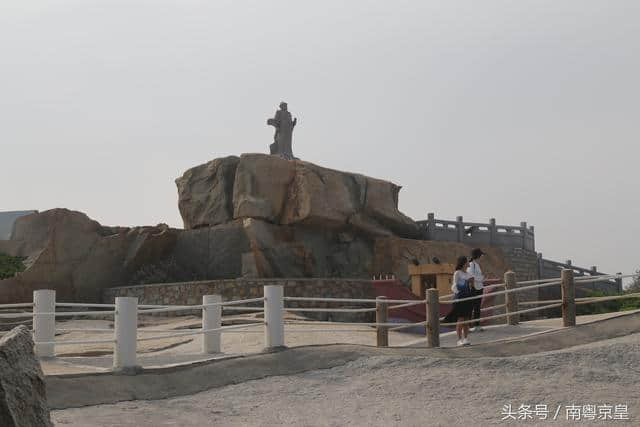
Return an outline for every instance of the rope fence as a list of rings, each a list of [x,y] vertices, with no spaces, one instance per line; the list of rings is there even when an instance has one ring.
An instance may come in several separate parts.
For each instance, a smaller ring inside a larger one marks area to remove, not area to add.
[[[520,315],[561,307],[564,327],[576,326],[575,309],[576,305],[640,297],[640,292],[614,296],[575,298],[575,287],[608,278],[635,277],[639,275],[614,275],[573,278],[573,270],[564,269],[560,279],[550,279],[516,282],[514,272],[505,273],[504,283],[486,286],[485,289],[505,288],[486,294],[455,300],[451,294],[439,297],[437,289],[426,289],[425,299],[345,298],[284,296],[284,286],[264,285],[264,296],[239,300],[223,301],[221,295],[203,295],[201,305],[169,305],[137,304],[137,297],[117,297],[114,304],[92,304],[55,301],[55,290],[35,290],[33,303],[8,304],[0,305],[0,310],[7,310],[31,308],[33,311],[0,313],[0,319],[26,319],[20,322],[12,322],[7,324],[32,322],[36,354],[41,357],[55,357],[55,347],[61,345],[84,345],[113,344],[113,367],[117,370],[137,367],[137,343],[175,338],[202,336],[201,350],[205,354],[221,353],[221,336],[227,333],[264,333],[265,348],[277,348],[285,345],[285,333],[375,333],[377,347],[389,346],[389,333],[418,327],[424,328],[428,347],[438,347],[441,327],[458,326],[504,318],[510,326],[518,324]],[[487,296],[505,295],[505,303],[482,308],[480,319],[460,319],[456,322],[442,322],[440,318],[440,303],[446,304],[477,300]],[[197,311],[201,313],[201,327],[187,330],[139,327],[137,317],[155,313],[167,313]],[[345,322],[285,319],[286,312],[297,313],[347,313],[364,314],[375,313],[375,321],[361,321]],[[56,319],[74,317],[99,317],[114,316],[113,328],[56,328]],[[518,293],[551,286],[561,286],[562,299],[520,302],[514,296]],[[425,321],[405,323],[389,322],[389,312],[420,305],[426,309]],[[223,312],[264,313],[264,319],[258,322],[222,325],[224,320],[241,319],[237,317],[223,318]],[[104,339],[55,340],[56,333],[81,333],[114,334]],[[296,302],[325,304],[333,307],[285,307],[287,302]],[[373,307],[343,307],[349,304],[373,304]],[[74,311],[56,311],[56,307],[70,308]],[[504,313],[487,313],[495,310],[504,310]],[[76,310],[84,307],[86,311]]]

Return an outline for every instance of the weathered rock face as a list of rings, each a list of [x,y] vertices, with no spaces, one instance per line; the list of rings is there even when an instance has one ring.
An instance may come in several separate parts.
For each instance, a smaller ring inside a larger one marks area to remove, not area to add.
[[[401,187],[389,182],[355,174],[320,167],[304,161],[288,161],[275,156],[259,154],[244,154],[240,158],[230,157],[219,159],[191,169],[177,180],[180,209],[186,229],[222,224],[232,219],[252,218],[279,225],[306,225],[336,229],[354,229],[369,235],[414,238],[421,237],[417,224],[398,210],[398,194]]]
[[[374,274],[387,274],[392,273],[401,280],[408,282],[408,266],[414,259],[421,263],[431,263],[432,258],[436,257],[443,263],[455,265],[457,258],[461,255],[469,256],[473,247],[466,244],[454,242],[432,241],[391,238],[380,238],[375,241],[373,261],[375,268]],[[510,266],[506,261],[502,249],[497,247],[487,247],[483,246],[482,249],[485,253],[481,261],[483,272],[487,278],[502,278],[504,273]]]
[[[43,373],[35,356],[33,348],[33,341],[27,327],[19,326],[0,338],[0,426],[7,427],[41,427],[52,426],[46,398],[46,388]]]
[[[176,246],[169,256],[181,266],[183,271],[191,272],[191,277],[176,278],[179,280],[236,278],[241,277],[347,277],[369,277],[371,253],[371,242],[359,235],[345,232],[339,233],[321,228],[281,226],[255,219],[248,218],[216,226],[181,232],[178,236]]]
[[[184,222],[185,229],[190,229],[207,226],[212,226],[228,222],[233,219],[233,203],[232,196],[237,166],[240,159],[234,155],[229,157],[216,159],[207,163],[190,169],[180,178],[176,180],[179,197],[179,209]]]
[[[85,214],[65,209],[56,209],[22,217],[16,221],[11,240],[2,242],[0,246],[13,255],[27,257],[27,270],[12,278],[0,281],[0,303],[22,301],[31,301],[33,289],[56,289],[58,300],[97,301],[103,288],[124,283],[131,274],[145,264],[165,256],[174,248],[177,232],[164,225],[154,227],[120,228],[102,227],[99,223],[88,218]]]

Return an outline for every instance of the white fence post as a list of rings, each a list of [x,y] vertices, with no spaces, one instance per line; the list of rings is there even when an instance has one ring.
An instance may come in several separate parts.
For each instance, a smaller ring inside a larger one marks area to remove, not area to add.
[[[37,290],[33,292],[33,321],[35,348],[36,357],[55,357],[55,352],[54,344],[38,344],[38,342],[53,342],[55,339],[55,290]]]
[[[213,305],[215,306],[203,307],[202,320],[202,330],[220,329],[221,323],[222,306],[218,305]],[[221,353],[221,331],[213,331],[203,333],[202,350],[204,354]],[[222,297],[219,295],[203,295],[202,300],[202,305],[214,304],[218,304],[222,302]]]
[[[282,285],[266,285],[264,288],[264,318],[266,323],[265,328],[265,348],[270,349],[284,347],[284,290]]]
[[[113,364],[114,370],[120,371],[126,373],[133,373],[139,368],[137,364],[137,305],[138,299],[134,297],[115,297],[115,321],[114,330],[116,343],[114,347]]]

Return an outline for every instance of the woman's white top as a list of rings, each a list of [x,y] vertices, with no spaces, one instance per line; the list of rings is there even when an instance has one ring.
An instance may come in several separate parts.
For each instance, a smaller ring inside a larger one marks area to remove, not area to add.
[[[474,261],[471,261],[467,270],[467,273],[474,277],[474,286],[476,290],[482,290],[483,288],[484,276],[478,263]]]
[[[454,294],[458,293],[457,287],[456,284],[463,281],[467,280],[472,277],[470,274],[461,270],[456,270],[453,276],[451,289]]]

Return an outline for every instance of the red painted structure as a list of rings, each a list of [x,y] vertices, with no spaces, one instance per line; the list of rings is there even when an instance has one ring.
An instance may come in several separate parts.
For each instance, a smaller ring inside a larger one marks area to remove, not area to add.
[[[384,296],[389,299],[406,300],[420,300],[417,296],[413,294],[409,288],[396,279],[388,280],[372,280],[375,296]],[[417,305],[391,310],[389,313],[389,319],[403,320],[410,323],[415,323],[425,321],[426,315],[426,304],[419,304]],[[482,307],[488,307],[496,305],[495,296],[490,295],[498,289],[494,288],[485,291],[485,295],[482,299]],[[440,318],[444,317],[451,309],[452,304],[448,303],[440,303]],[[490,279],[483,282],[487,285],[501,283],[502,281],[498,279]],[[489,316],[493,314],[493,310],[482,312],[482,316]]]

